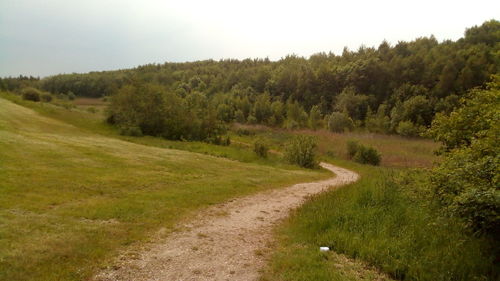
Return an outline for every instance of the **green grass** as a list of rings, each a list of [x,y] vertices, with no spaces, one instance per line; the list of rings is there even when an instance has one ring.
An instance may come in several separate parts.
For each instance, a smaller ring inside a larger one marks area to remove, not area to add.
[[[319,246],[328,246],[335,251],[375,266],[396,280],[496,280],[499,271],[494,265],[494,254],[490,253],[491,246],[487,241],[464,234],[461,226],[455,221],[437,216],[437,209],[430,204],[425,189],[425,171],[403,177],[398,172],[384,168],[359,165],[337,160],[337,164],[360,172],[362,176],[360,181],[335,191],[322,194],[309,201],[294,213],[277,231],[278,243],[269,265],[262,279],[270,281],[283,280],[315,280],[357,280],[354,274],[337,270],[338,259],[335,253],[319,253]]]
[[[134,143],[162,148],[176,149],[205,154],[239,161],[247,163],[253,163],[288,169],[296,169],[293,165],[287,165],[278,155],[271,155],[267,158],[263,158],[259,157],[247,146],[236,143],[226,146],[215,145],[203,142],[174,141],[150,136],[138,137],[124,136],[120,135],[117,129],[104,121],[106,109],[101,106],[98,113],[94,113],[88,112],[84,106],[80,105],[79,99],[75,100],[76,106],[63,106],[68,104],[68,101],[59,101],[57,100],[53,103],[38,103],[22,100],[19,96],[4,92],[0,92],[0,96],[22,106],[27,107],[46,117],[54,119],[73,125],[86,132],[119,139]],[[92,101],[96,99],[86,99]]]
[[[0,280],[85,280],[127,245],[139,243],[161,228],[171,229],[180,220],[188,217],[197,209],[232,198],[271,188],[286,186],[292,183],[312,180],[329,176],[324,170],[313,171],[290,167],[272,159],[263,163],[249,157],[247,163],[208,155],[161,148],[171,144],[152,138],[137,138],[135,143],[118,138],[114,130],[85,111],[69,110],[51,105],[21,101],[7,94],[1,94],[35,110],[21,106],[0,98]],[[247,157],[247,152],[229,151],[237,148],[226,147],[228,155],[236,159]],[[189,145],[193,151],[206,150],[211,155],[210,146],[181,143],[177,146]]]

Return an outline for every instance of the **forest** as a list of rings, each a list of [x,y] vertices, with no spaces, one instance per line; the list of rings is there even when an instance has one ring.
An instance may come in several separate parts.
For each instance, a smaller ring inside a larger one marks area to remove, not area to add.
[[[327,128],[334,132],[362,129],[372,132],[396,134],[404,136],[419,136],[430,126],[437,113],[450,113],[469,90],[478,87],[485,87],[485,83],[491,80],[491,75],[499,72],[500,62],[500,21],[490,20],[481,25],[466,29],[463,38],[456,41],[447,40],[440,42],[433,36],[419,38],[410,42],[401,41],[392,46],[384,40],[377,48],[361,46],[356,52],[344,48],[342,54],[318,53],[307,58],[289,55],[277,61],[267,59],[223,60],[217,61],[211,60],[180,63],[149,64],[130,69],[80,74],[61,74],[41,79],[37,77],[8,77],[0,80],[0,86],[3,90],[18,91],[25,87],[32,87],[63,97],[112,97],[108,121],[120,127],[124,134],[142,134],[160,136],[170,139],[204,140],[211,142],[222,142],[226,124],[233,122],[265,125],[290,129],[303,128]]]

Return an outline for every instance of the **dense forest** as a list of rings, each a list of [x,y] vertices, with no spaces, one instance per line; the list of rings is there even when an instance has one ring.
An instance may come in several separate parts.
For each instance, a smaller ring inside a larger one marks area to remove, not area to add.
[[[459,100],[472,88],[483,87],[500,68],[500,21],[492,20],[465,30],[464,37],[456,41],[447,40],[440,43],[434,36],[419,38],[410,42],[399,42],[393,46],[384,41],[376,48],[362,46],[356,52],[345,48],[341,55],[330,53],[319,53],[306,58],[290,55],[276,62],[265,59],[225,60],[217,61],[211,60],[182,63],[149,64],[131,69],[81,74],[63,74],[40,79],[32,77],[5,78],[0,81],[0,86],[5,90],[16,91],[23,87],[30,86],[58,95],[93,97],[113,96],[108,120],[124,129],[124,133],[141,133],[161,136],[172,139],[188,139],[211,140],[224,134],[224,124],[235,121],[241,123],[260,124],[289,128],[309,127],[313,129],[325,127],[333,131],[343,131],[361,127],[373,132],[392,133],[408,136],[420,135],[429,126],[437,113],[449,113],[459,104]]]

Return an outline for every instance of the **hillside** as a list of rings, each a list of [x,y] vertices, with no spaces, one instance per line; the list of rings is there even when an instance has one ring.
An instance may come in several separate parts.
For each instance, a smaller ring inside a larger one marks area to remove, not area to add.
[[[189,216],[193,210],[245,194],[327,176],[324,172],[246,163],[200,154],[137,144],[110,137],[106,137],[42,115],[30,109],[0,98],[0,194],[0,280],[80,280],[88,278],[96,269],[100,267],[122,247],[142,241],[154,231],[164,227],[166,233],[172,230],[174,223]]]

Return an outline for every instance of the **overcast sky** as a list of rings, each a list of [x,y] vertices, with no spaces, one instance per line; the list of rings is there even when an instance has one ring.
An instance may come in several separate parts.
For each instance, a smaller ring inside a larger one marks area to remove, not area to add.
[[[434,35],[440,41],[447,39],[455,40],[463,36],[464,28],[482,24],[485,20],[500,19],[500,1],[477,0],[473,1],[427,1],[382,1],[321,1],[317,0],[289,1],[255,0],[251,1],[223,0],[200,1],[190,0],[30,0],[0,0],[0,76],[19,75],[45,76],[53,74],[127,68],[149,63],[191,61],[196,60],[230,58],[268,58],[276,60],[291,53],[307,57],[314,53],[331,51],[339,55],[345,45],[355,51],[361,44],[377,47],[384,38],[393,45],[400,40],[412,40],[418,37]]]

